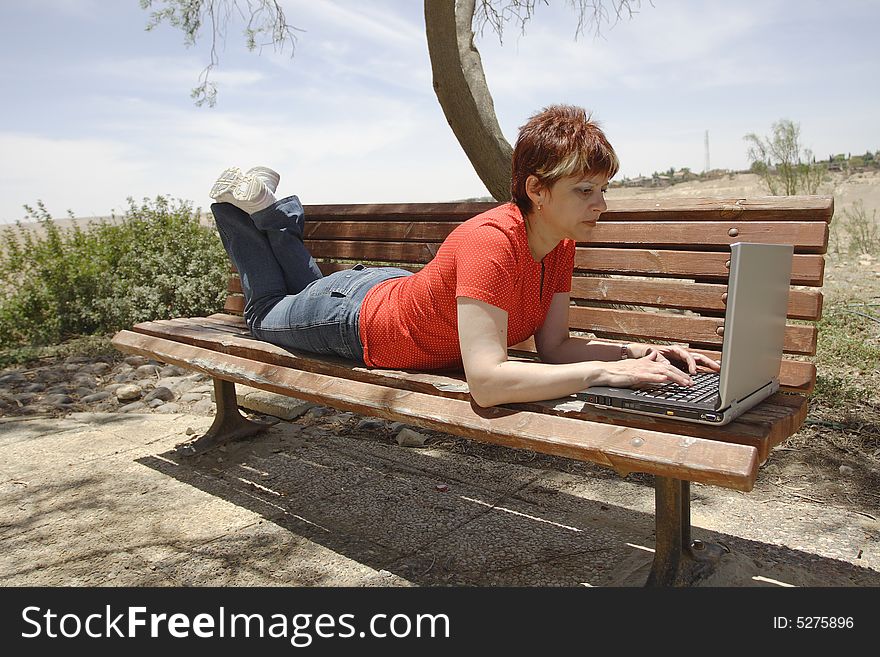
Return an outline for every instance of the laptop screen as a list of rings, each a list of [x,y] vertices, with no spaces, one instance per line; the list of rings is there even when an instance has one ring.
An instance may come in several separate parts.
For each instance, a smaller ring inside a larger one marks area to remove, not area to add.
[[[792,266],[793,246],[787,245],[737,242],[730,247],[732,252],[724,330],[720,384],[721,408],[743,399],[778,376],[782,356]]]

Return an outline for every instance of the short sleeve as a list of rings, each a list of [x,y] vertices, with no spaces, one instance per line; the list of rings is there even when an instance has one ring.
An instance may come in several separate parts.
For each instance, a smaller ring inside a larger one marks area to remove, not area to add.
[[[479,300],[509,312],[513,309],[516,285],[513,279],[516,269],[516,261],[514,248],[508,235],[496,226],[484,225],[472,231],[457,247],[455,254],[455,269],[456,273],[455,294],[456,298],[463,296]]]

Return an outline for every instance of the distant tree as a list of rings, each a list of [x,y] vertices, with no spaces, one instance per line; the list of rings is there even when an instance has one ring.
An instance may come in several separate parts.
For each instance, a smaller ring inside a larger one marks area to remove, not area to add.
[[[827,179],[827,166],[823,163],[817,163],[810,149],[802,149],[800,143],[800,126],[788,119],[782,119],[772,125],[772,134],[764,139],[751,132],[743,138],[749,145],[747,154],[751,164],[751,170],[762,177],[771,195],[816,194],[820,185]]]
[[[500,130],[478,50],[474,44],[475,32],[482,32],[487,24],[501,39],[505,25],[512,23],[523,33],[538,4],[548,4],[549,0],[424,0],[426,34],[432,69],[434,90],[450,126],[481,180],[496,200],[509,199],[512,148]],[[210,62],[202,72],[192,95],[198,105],[206,103],[211,107],[216,102],[217,88],[209,76],[218,63],[217,40],[224,37],[231,17],[238,14],[246,23],[245,42],[250,51],[267,44],[282,50],[288,44],[293,52],[298,29],[287,22],[280,0],[139,0],[143,10],[152,9],[147,29],[152,29],[164,22],[182,30],[187,46],[195,44],[204,24],[211,33]],[[574,25],[575,38],[591,27],[598,36],[602,23],[613,23],[624,16],[631,17],[641,7],[641,0],[566,0],[576,14]]]

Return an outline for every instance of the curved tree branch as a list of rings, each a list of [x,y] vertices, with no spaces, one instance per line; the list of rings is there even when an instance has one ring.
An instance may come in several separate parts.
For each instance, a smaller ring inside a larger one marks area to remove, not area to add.
[[[424,5],[427,38],[432,68],[434,89],[449,124],[480,178],[495,199],[500,201],[510,199],[510,165],[512,157],[512,148],[500,129],[478,51],[474,45],[473,21],[475,0],[425,0]]]

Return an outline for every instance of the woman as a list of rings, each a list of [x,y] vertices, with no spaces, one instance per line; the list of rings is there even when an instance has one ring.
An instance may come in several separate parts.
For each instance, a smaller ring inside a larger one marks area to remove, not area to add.
[[[365,268],[361,265],[323,277],[302,242],[304,211],[296,195],[277,201],[274,195],[280,176],[263,166],[242,174],[238,169],[226,169],[209,192],[217,202],[211,206],[225,247],[239,271],[246,300],[245,319],[255,337],[286,347],[342,356],[375,367],[426,370],[463,367],[473,399],[482,406],[560,398],[596,384],[623,387],[674,382],[689,386],[698,366],[719,371],[719,363],[675,345],[619,344],[569,336],[568,312],[576,241],[589,242],[601,213],[607,208],[603,194],[619,166],[616,154],[598,125],[580,107],[552,106],[535,115],[519,130],[512,163],[512,200],[460,224],[445,240],[434,259],[416,274],[395,268]],[[533,335],[541,362],[508,361],[507,348]],[[687,372],[674,366],[669,359],[682,362]]]

